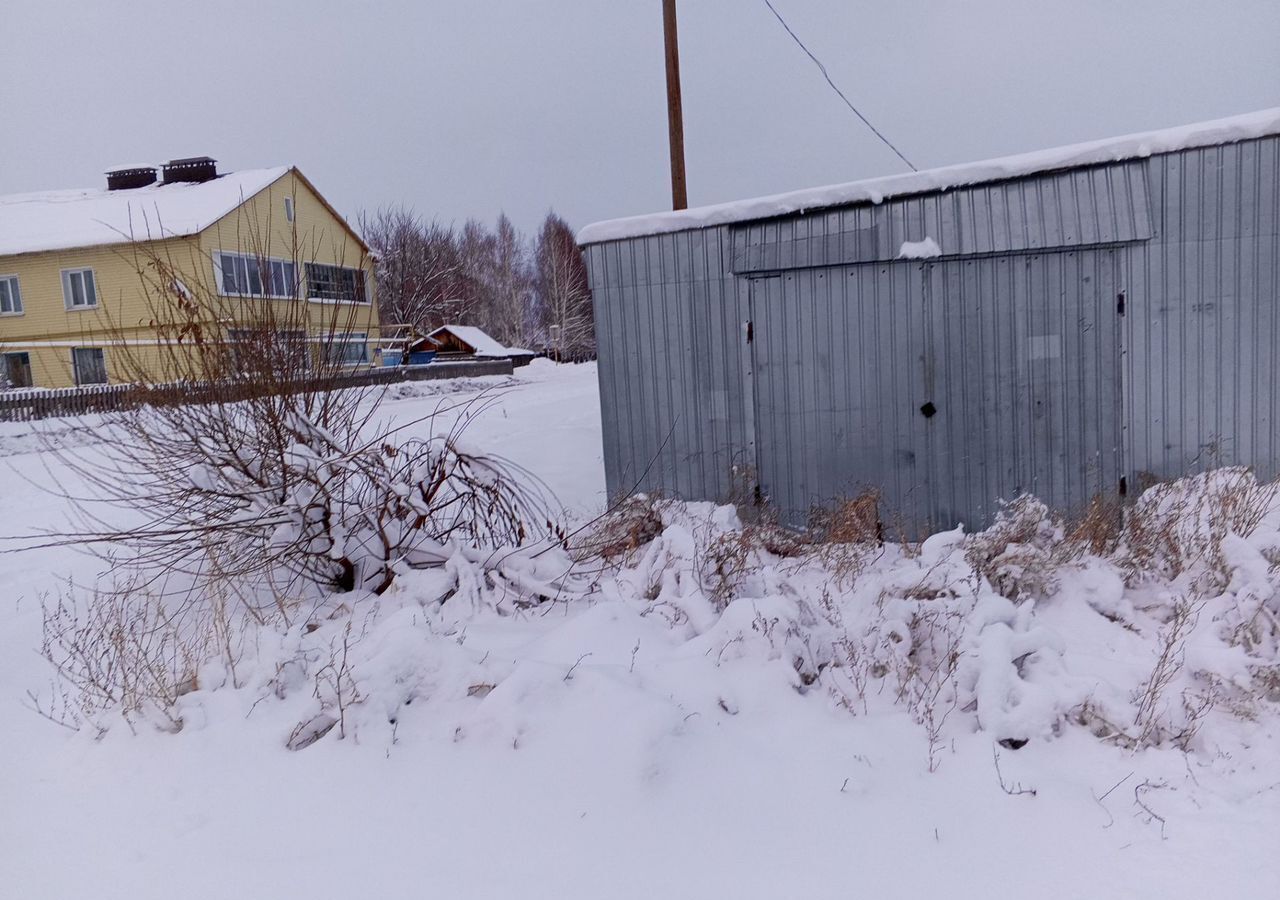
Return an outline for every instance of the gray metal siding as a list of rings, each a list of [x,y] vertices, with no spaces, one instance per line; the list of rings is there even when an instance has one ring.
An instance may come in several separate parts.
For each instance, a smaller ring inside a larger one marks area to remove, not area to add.
[[[1280,138],[1274,137],[1153,157],[1149,160],[1156,234],[1150,242],[1128,254],[1124,278],[1129,300],[1125,339],[1127,454],[1131,476],[1140,484],[1222,464],[1249,464],[1268,478],[1280,473],[1280,354]]]
[[[932,237],[947,255],[977,255],[1132,242],[1152,237],[1146,161],[1136,160],[906,198],[741,225],[733,228],[733,270],[740,274],[896,259],[904,242]]]
[[[801,523],[812,508],[874,488],[880,495],[884,521],[912,533],[990,521],[1002,500],[1033,492],[1054,508],[1078,512],[1096,495],[1116,492],[1120,475],[1120,321],[1115,306],[1116,250],[1086,250],[921,263],[896,262],[798,270],[752,280],[756,407],[761,488],[786,521]],[[935,411],[928,417],[920,411],[927,402]]]
[[[611,496],[637,491],[673,493],[685,497],[726,497],[730,495],[732,466],[747,464],[742,384],[744,311],[739,308],[737,279],[726,270],[727,229],[711,228],[595,245],[585,248],[596,314],[606,481]]]
[[[733,466],[758,466],[772,493],[794,509],[873,483],[906,514],[938,524],[961,520],[973,528],[989,522],[995,498],[1025,488],[1060,506],[1072,506],[1128,477],[1133,485],[1223,463],[1248,463],[1268,477],[1280,472],[1280,138],[1270,137],[951,191],[754,222],[590,245],[586,249],[597,317],[606,468],[610,493],[662,490],[692,499],[731,499]],[[1055,375],[1033,370],[1029,339],[1060,334],[1063,366]],[[937,239],[948,258],[924,263],[892,262],[903,240]],[[1117,440],[1109,410],[1122,397],[1120,454],[1107,449]],[[1121,291],[1127,308],[1116,333],[1106,322]],[[926,425],[917,408],[933,392],[940,413]],[[752,306],[764,351],[745,342]],[[1035,400],[1048,408],[1036,419]]]

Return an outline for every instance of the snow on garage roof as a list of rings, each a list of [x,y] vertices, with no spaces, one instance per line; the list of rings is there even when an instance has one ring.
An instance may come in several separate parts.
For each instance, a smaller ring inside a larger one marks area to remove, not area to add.
[[[996,159],[809,189],[684,210],[610,220],[588,225],[579,232],[577,240],[580,245],[790,214],[819,208],[863,202],[878,203],[889,197],[939,190],[1055,170],[1149,156],[1184,149],[1239,141],[1280,133],[1280,106],[1247,114],[1178,127],[1077,144]]]
[[[478,327],[461,325],[443,325],[431,332],[428,337],[433,337],[443,331],[448,331],[467,344],[473,347],[477,356],[507,357],[512,354],[513,350],[502,345]]]
[[[64,190],[0,196],[0,255],[5,255],[125,243],[137,240],[190,235],[200,232],[288,172],[288,166],[229,173],[201,183],[156,184],[134,189],[110,191],[103,189]]]

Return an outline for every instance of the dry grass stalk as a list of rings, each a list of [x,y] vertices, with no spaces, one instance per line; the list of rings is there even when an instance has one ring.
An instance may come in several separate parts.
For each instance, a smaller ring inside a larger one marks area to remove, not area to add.
[[[571,550],[576,559],[585,560],[597,557],[618,564],[632,559],[634,554],[661,534],[664,526],[661,508],[667,503],[659,494],[641,494],[623,499],[577,534],[571,541]]]
[[[834,582],[842,588],[850,589],[873,556],[884,546],[884,532],[880,514],[880,493],[870,489],[854,497],[841,499],[829,507],[814,508],[811,512],[805,538],[811,554],[829,573]]]

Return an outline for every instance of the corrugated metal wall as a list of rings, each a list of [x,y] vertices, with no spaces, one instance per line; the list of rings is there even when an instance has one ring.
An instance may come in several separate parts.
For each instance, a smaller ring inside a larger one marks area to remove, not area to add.
[[[1117,490],[1121,473],[1120,319],[1116,307],[1117,250],[1107,249],[995,256],[924,263],[900,262],[793,270],[751,281],[759,476],[762,492],[787,521],[800,522],[813,507],[870,490],[880,492],[882,516],[910,532],[988,521],[997,512],[996,498],[1033,493],[1058,510],[1080,510],[1097,494]]]
[[[1131,300],[1124,342],[1126,357],[1126,460],[1138,484],[1220,464],[1247,463],[1269,478],[1280,473],[1280,200],[1280,138],[1273,137],[1152,157],[1148,162],[1155,237],[1127,256],[1122,276]]]
[[[896,259],[903,243],[933,237],[947,256],[990,254],[1129,242],[1147,239],[1152,233],[1145,161],[1137,160],[891,200],[881,204],[856,206],[739,225],[733,233],[733,270],[741,273]]]
[[[792,510],[864,486],[878,487],[902,517],[940,527],[959,520],[974,528],[990,520],[995,498],[1030,489],[1057,506],[1072,506],[1115,487],[1123,473],[1135,484],[1219,463],[1244,462],[1276,475],[1280,441],[1280,313],[1280,140],[1275,137],[846,208],[587,246],[596,309],[607,479],[612,494],[656,489],[692,499],[732,499],[735,467],[756,468],[778,504]],[[937,239],[946,258],[925,263],[892,262],[902,242]],[[918,409],[930,398],[941,411],[930,421]],[[1126,315],[1113,320],[1121,291]],[[747,344],[748,320],[759,336]],[[1122,396],[1122,415],[1108,413]]]
[[[726,228],[710,228],[592,246],[587,254],[596,317],[606,473],[610,495],[659,490],[690,498],[729,498],[734,465],[749,465],[743,380],[746,283],[728,271],[729,234]]]

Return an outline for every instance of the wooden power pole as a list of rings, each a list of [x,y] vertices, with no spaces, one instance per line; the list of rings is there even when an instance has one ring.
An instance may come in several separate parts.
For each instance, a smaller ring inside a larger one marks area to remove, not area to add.
[[[668,108],[672,198],[673,210],[687,209],[687,196],[685,170],[682,108],[679,67],[677,27],[675,0],[663,0],[663,10]]]

